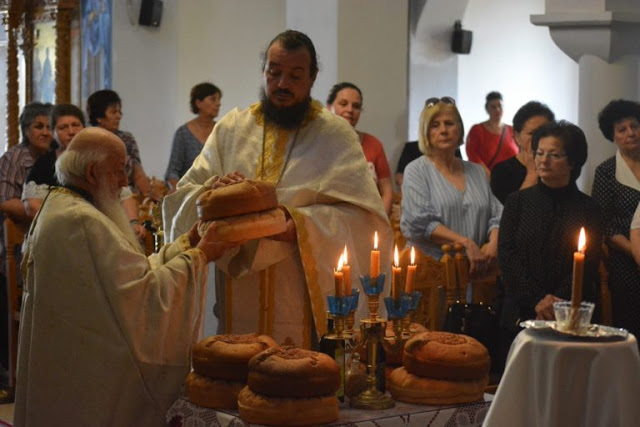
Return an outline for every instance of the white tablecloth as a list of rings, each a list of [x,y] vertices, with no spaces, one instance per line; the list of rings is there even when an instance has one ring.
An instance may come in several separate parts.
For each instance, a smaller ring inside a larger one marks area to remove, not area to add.
[[[485,401],[461,405],[439,406],[415,405],[399,402],[398,401],[393,409],[368,411],[349,408],[347,403],[341,404],[339,419],[329,426],[368,427],[424,426],[435,427],[477,427],[481,426],[488,409],[492,395],[485,395]],[[237,411],[219,411],[198,406],[184,399],[179,399],[171,407],[166,415],[167,424],[171,427],[246,427],[255,425],[246,423],[238,417]]]
[[[584,427],[640,426],[640,359],[636,338],[631,334],[625,341],[609,342],[586,342],[559,336],[551,330],[527,330],[522,331],[511,346],[504,374],[484,423],[485,427],[516,426],[555,427],[577,426]]]

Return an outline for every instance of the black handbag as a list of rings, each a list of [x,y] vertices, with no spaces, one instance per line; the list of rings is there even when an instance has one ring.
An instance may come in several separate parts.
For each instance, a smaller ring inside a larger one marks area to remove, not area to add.
[[[495,357],[499,338],[499,320],[498,315],[492,306],[480,303],[464,303],[458,302],[449,306],[445,320],[444,331],[471,336],[486,346],[492,359]]]

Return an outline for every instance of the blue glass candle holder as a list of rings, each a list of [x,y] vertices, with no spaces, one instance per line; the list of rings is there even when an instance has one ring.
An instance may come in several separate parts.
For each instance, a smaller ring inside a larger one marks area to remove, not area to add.
[[[403,292],[400,297],[396,298],[388,297],[384,298],[385,305],[390,319],[399,319],[404,318],[407,314],[409,310],[411,303],[411,297]]]
[[[351,312],[355,312],[357,310],[359,301],[359,290],[356,288],[352,288],[352,292],[350,296],[347,296],[348,300],[349,298],[350,310]]]
[[[379,295],[384,291],[385,274],[381,274],[372,279],[369,275],[360,276],[360,283],[367,297],[367,301],[369,309],[369,322],[378,322]]]
[[[409,294],[402,292],[403,295],[405,295],[409,296],[411,303],[410,301],[409,311],[413,311],[417,310],[419,304],[422,296],[422,292],[418,291],[414,291]]]
[[[372,278],[368,275],[360,276],[360,281],[363,289],[366,295],[380,295],[384,290],[385,274],[381,274],[376,277]]]
[[[329,311],[331,315],[336,316],[344,317],[350,314],[352,301],[351,303],[352,296],[340,296],[328,295],[327,300]]]

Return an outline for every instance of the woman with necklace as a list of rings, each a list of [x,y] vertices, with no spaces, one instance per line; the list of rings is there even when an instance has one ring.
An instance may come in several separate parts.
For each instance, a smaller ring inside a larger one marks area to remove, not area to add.
[[[210,83],[205,82],[196,85],[191,89],[190,98],[191,111],[197,116],[185,124],[179,127],[174,136],[169,163],[165,175],[165,179],[171,191],[174,191],[179,180],[191,166],[194,160],[200,153],[204,144],[215,126],[215,119],[219,113],[221,102],[222,92],[218,87]]]
[[[401,230],[408,241],[407,245],[414,245],[427,255],[439,260],[442,254],[441,245],[459,243],[464,247],[470,262],[470,274],[482,274],[497,257],[498,228],[502,206],[492,193],[484,171],[481,166],[457,158],[455,154],[457,148],[461,145],[464,132],[462,120],[452,97],[428,99],[420,118],[419,147],[423,155],[406,166],[403,187]]]
[[[503,110],[502,99],[502,95],[498,92],[493,91],[486,95],[485,110],[489,115],[489,119],[472,127],[467,137],[466,150],[469,161],[481,164],[489,174],[495,165],[517,154],[518,149],[514,141],[513,129],[509,125],[502,123]]]
[[[640,104],[634,101],[624,100],[613,100],[599,114],[598,119],[600,129],[605,138],[615,143],[617,150],[616,154],[603,162],[596,168],[592,193],[593,197],[601,206],[606,227],[605,237],[609,252],[606,260],[611,294],[613,322],[614,326],[625,328],[637,336],[640,332],[640,271],[633,259],[630,240],[630,225],[635,211],[640,201]]]

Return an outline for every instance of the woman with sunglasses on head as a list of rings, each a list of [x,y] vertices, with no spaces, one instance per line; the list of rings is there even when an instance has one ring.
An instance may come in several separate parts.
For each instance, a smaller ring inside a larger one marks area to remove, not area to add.
[[[459,243],[463,245],[469,258],[471,274],[482,273],[497,256],[498,228],[502,206],[492,193],[485,172],[480,165],[460,160],[455,154],[462,141],[464,130],[462,120],[452,98],[446,97],[439,99],[428,99],[420,118],[419,137],[419,148],[424,155],[408,164],[404,172],[401,229],[408,241],[407,245],[415,245],[424,253],[438,259],[442,256],[441,245]]]
[[[630,238],[630,227],[634,213],[640,201],[640,103],[628,100],[613,100],[598,115],[599,126],[604,137],[615,144],[617,148],[616,154],[603,162],[596,168],[592,192],[592,196],[601,207],[606,226],[605,233],[606,243],[609,249],[606,261],[611,295],[613,322],[614,326],[625,328],[637,336],[640,332],[640,271],[633,259]]]
[[[481,123],[473,125],[467,137],[466,150],[469,161],[480,164],[490,173],[495,165],[511,157],[515,156],[518,152],[518,148],[514,140],[513,128],[506,124],[502,123],[503,109],[502,96],[499,92],[493,91],[486,95],[485,110],[489,115],[489,119]]]
[[[386,213],[390,216],[393,196],[393,191],[390,168],[381,142],[372,135],[360,131],[356,131],[359,137],[362,148],[370,170],[375,181],[383,202]],[[362,105],[363,99],[361,90],[354,84],[347,82],[342,82],[333,86],[328,96],[326,106],[331,112],[344,118],[355,128],[358,122],[362,109]]]
[[[531,141],[539,181],[535,186],[513,193],[507,197],[500,225],[499,250],[498,257],[502,272],[505,292],[500,323],[502,334],[502,364],[513,338],[520,331],[519,322],[531,319],[554,320],[553,302],[571,299],[573,255],[577,249],[580,230],[583,226],[586,234],[586,244],[583,289],[583,300],[594,302],[603,237],[603,224],[600,209],[596,202],[577,188],[576,181],[587,158],[587,144],[585,136],[580,128],[566,121],[547,123],[536,130]]]

